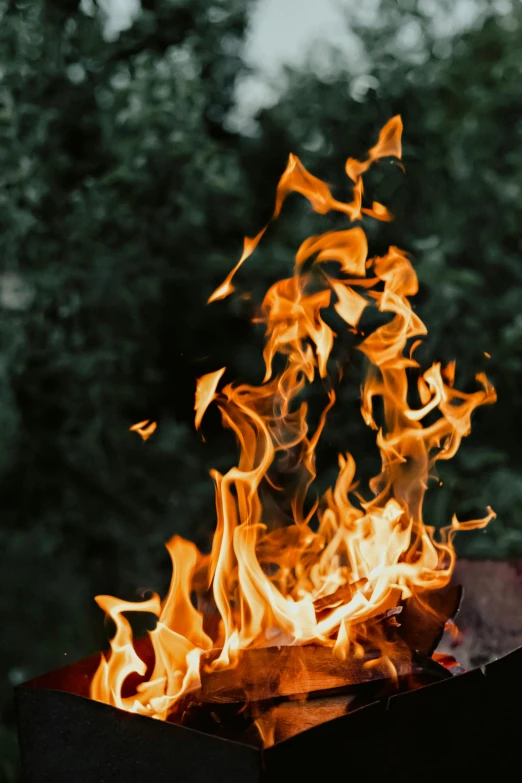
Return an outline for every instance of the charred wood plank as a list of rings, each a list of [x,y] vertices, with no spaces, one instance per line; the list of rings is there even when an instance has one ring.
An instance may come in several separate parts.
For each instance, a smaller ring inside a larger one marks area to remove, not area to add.
[[[204,656],[201,669],[201,700],[211,702],[246,702],[259,701],[275,697],[301,695],[321,691],[330,691],[372,681],[407,676],[411,671],[411,652],[405,644],[400,641],[393,645],[391,658],[382,657],[379,652],[368,652],[363,658],[350,657],[343,661],[335,656],[332,648],[313,645],[257,648],[244,650],[239,653],[238,661],[235,667],[219,670],[213,669],[209,666],[219,656],[219,651],[214,651]]]
[[[240,737],[240,741],[259,747],[269,747],[276,743],[292,737],[304,731],[347,714],[354,697],[348,694],[341,694],[314,699],[310,701],[298,700],[287,701],[276,704],[262,711]]]
[[[447,622],[455,617],[460,607],[463,591],[461,585],[454,585],[443,590],[420,593],[412,596],[403,603],[403,610],[399,619],[400,626],[396,632],[412,650],[431,656],[441,639]]]
[[[258,747],[266,747],[296,735],[301,732],[403,691],[411,690],[449,678],[451,674],[442,666],[423,654],[415,654],[411,663],[411,672],[397,680],[387,679],[377,679],[327,692],[312,692],[305,697],[285,696],[254,702],[240,702],[236,703],[199,701],[197,694],[188,695],[185,706],[174,720],[186,726]]]

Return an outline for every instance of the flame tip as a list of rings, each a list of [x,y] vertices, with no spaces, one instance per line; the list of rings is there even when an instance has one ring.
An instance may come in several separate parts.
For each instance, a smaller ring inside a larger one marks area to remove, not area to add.
[[[129,429],[129,431],[136,431],[141,437],[144,441],[148,440],[151,435],[156,431],[157,427],[157,422],[147,419],[132,425]]]

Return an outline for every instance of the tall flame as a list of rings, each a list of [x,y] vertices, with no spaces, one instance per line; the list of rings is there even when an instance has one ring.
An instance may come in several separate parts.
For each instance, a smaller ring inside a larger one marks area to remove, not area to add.
[[[101,595],[96,600],[116,626],[109,656],[103,656],[91,686],[91,697],[131,711],[165,720],[182,694],[200,688],[202,666],[217,670],[235,666],[240,651],[246,648],[314,643],[331,648],[331,654],[343,659],[360,654],[361,644],[370,643],[387,656],[386,643],[367,622],[411,596],[447,586],[454,566],[453,532],[485,525],[494,515],[491,509],[485,519],[461,523],[456,518],[438,534],[423,521],[422,510],[428,479],[437,460],[452,458],[470,429],[471,415],[477,406],[495,401],[495,392],[484,375],[476,376],[481,389],[469,394],[454,389],[454,363],[444,367],[437,363],[422,373],[412,354],[427,330],[408,300],[418,292],[418,280],[407,253],[392,246],[384,256],[369,258],[366,234],[360,225],[307,238],[297,251],[293,275],[272,285],[265,296],[258,320],[266,325],[265,376],[260,386],[229,384],[217,392],[225,367],[198,380],[196,396],[196,427],[200,425],[205,410],[215,399],[225,427],[234,431],[240,453],[238,464],[223,475],[214,470],[217,522],[210,555],[202,555],[193,544],[175,536],[167,545],[174,573],[167,597],[132,603]],[[356,491],[354,458],[348,453],[339,455],[339,472],[335,484],[307,510],[308,491],[316,475],[316,449],[329,411],[337,400],[333,388],[328,391],[318,426],[310,431],[307,404],[298,397],[306,385],[326,377],[335,334],[322,315],[331,305],[350,330],[355,332],[365,307],[375,307],[389,318],[358,345],[370,363],[362,388],[362,414],[366,424],[374,429],[383,467],[370,484],[371,498]],[[383,156],[401,157],[401,119],[395,116],[386,124],[364,162],[348,159],[345,171],[354,184],[352,202],[336,201],[326,184],[309,173],[293,154],[277,188],[273,219],[279,216],[285,198],[294,191],[306,197],[317,214],[336,210],[355,222],[368,215],[378,220],[391,220],[390,212],[378,202],[363,208],[363,173]],[[150,671],[135,648],[128,612],[146,612],[157,616],[156,628],[149,634],[155,661]],[[254,239],[246,238],[241,260],[208,300],[222,299],[233,291],[232,277],[255,249],[266,230],[266,225]],[[268,491],[289,509],[287,523],[275,525],[270,503],[262,502]],[[212,606],[217,622],[210,633],[207,619],[194,603],[195,595],[199,606]],[[412,390],[407,374],[416,369],[419,407],[411,407]],[[282,480],[277,471],[283,457],[291,468]],[[133,690],[123,687],[131,674],[141,681]],[[380,399],[380,416],[375,415],[375,399]]]

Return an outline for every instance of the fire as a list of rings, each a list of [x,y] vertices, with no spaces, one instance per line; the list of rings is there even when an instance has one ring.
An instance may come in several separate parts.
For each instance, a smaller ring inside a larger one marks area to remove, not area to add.
[[[258,386],[228,383],[217,391],[226,367],[198,379],[194,421],[198,428],[209,404],[216,403],[224,425],[235,433],[239,451],[238,464],[223,475],[214,470],[217,520],[211,553],[203,556],[193,544],[176,536],[166,545],[172,560],[172,581],[165,600],[156,595],[143,602],[128,602],[104,595],[95,599],[116,625],[109,655],[102,657],[90,691],[93,698],[130,711],[165,720],[183,695],[200,690],[204,672],[231,671],[248,649],[316,645],[342,662],[361,658],[368,649],[379,651],[365,666],[383,666],[394,675],[394,651],[374,620],[412,596],[422,596],[449,584],[455,560],[452,538],[455,531],[484,526],[494,515],[490,509],[485,519],[461,523],[456,518],[439,534],[422,520],[423,498],[436,460],[451,459],[470,430],[471,416],[477,406],[494,402],[496,393],[483,374],[477,375],[479,390],[466,394],[454,388],[455,366],[435,364],[422,372],[412,354],[428,331],[409,303],[418,290],[417,276],[406,252],[391,246],[385,256],[369,257],[366,234],[360,225],[307,238],[297,250],[292,277],[276,282],[267,292],[256,319],[266,326],[265,377]],[[331,306],[349,329],[357,334],[362,313],[372,306],[385,315],[386,321],[358,344],[369,364],[362,388],[362,416],[374,431],[383,466],[365,494],[357,489],[355,460],[350,453],[340,454],[336,484],[309,508],[308,493],[316,475],[316,448],[336,397],[333,381],[328,381],[330,356],[336,335],[323,316]],[[341,212],[353,223],[366,216],[389,221],[392,215],[379,202],[363,207],[363,174],[382,157],[401,158],[401,117],[394,117],[386,124],[364,162],[348,158],[345,171],[353,184],[352,202],[336,201],[326,184],[309,173],[295,155],[291,156],[277,188],[273,219],[277,218],[287,196],[295,191],[305,197],[317,213]],[[149,639],[155,656],[149,669],[136,648],[127,613],[148,612],[158,619]],[[318,380],[327,388],[323,412],[314,432],[309,425],[307,403],[299,398],[303,389]],[[240,261],[210,298],[211,302],[232,294],[234,275],[256,248],[266,230],[266,225],[254,238],[246,238]],[[286,524],[275,524],[269,504],[263,502],[268,492],[289,510]],[[147,438],[156,425],[142,422],[132,427]],[[128,688],[130,675],[139,685]],[[410,376],[417,375],[416,393]],[[285,462],[285,476],[277,469]]]
[[[130,431],[136,431],[142,438],[145,441],[154,433],[157,427],[157,423],[147,419],[147,420],[142,421],[135,424],[130,427]]]

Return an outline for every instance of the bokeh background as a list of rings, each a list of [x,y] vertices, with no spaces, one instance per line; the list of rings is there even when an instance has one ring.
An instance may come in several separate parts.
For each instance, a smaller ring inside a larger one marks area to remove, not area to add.
[[[211,411],[199,436],[192,427],[195,378],[226,364],[229,378],[259,380],[262,336],[249,319],[267,284],[290,270],[294,251],[310,230],[331,228],[338,218],[316,220],[300,197],[290,199],[279,222],[237,277],[240,292],[252,292],[251,300],[235,296],[208,307],[204,303],[240,255],[243,235],[256,233],[272,211],[274,188],[291,150],[342,195],[346,194],[345,157],[364,155],[387,118],[403,115],[405,176],[395,165],[377,166],[368,186],[397,215],[394,224],[367,225],[375,254],[392,242],[412,252],[422,286],[416,306],[431,336],[418,355],[422,361],[457,359],[458,384],[471,391],[476,372],[486,370],[498,390],[499,404],[476,413],[474,431],[429,493],[427,520],[446,524],[454,511],[468,519],[491,504],[499,515],[485,532],[461,536],[457,544],[463,558],[504,561],[522,556],[522,58],[522,6],[519,0],[338,0],[34,0],[0,0],[0,481],[3,517],[0,532],[0,782],[19,781],[11,687],[27,678],[105,647],[104,624],[92,596],[108,592],[132,599],[150,587],[163,592],[170,572],[163,542],[176,532],[207,546],[214,519],[213,488],[207,471],[232,465],[234,446]],[[347,373],[340,402],[332,413],[318,467],[325,483],[331,479],[339,450],[353,449],[363,479],[373,471],[371,444],[357,409],[362,358],[349,340],[341,346]],[[156,419],[159,430],[146,444],[128,426],[141,419]]]

